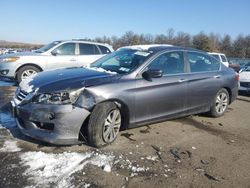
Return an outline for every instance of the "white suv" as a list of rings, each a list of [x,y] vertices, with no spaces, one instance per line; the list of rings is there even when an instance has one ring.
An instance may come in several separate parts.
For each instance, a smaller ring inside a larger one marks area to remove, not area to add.
[[[8,54],[0,56],[0,76],[15,79],[20,82],[27,77],[38,72],[45,70],[58,68],[71,67],[77,67],[87,65],[93,62],[107,54],[112,52],[113,48],[107,44],[88,42],[90,41],[72,40],[68,40],[66,41],[55,41],[39,49],[32,52],[18,53],[12,54]]]
[[[208,54],[212,55],[214,57],[226,66],[229,67],[229,63],[225,54],[221,53],[209,52]]]

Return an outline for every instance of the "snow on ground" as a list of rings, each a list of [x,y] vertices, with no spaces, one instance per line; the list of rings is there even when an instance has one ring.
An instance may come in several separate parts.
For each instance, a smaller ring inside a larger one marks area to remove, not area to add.
[[[113,162],[114,156],[110,155],[100,154],[92,152],[88,153],[65,152],[56,154],[52,153],[45,153],[40,151],[38,152],[27,152],[20,155],[21,160],[22,160],[21,164],[28,167],[24,174],[34,185],[35,183],[35,187],[51,187],[51,186],[60,188],[63,187],[71,187],[71,181],[72,179],[71,174],[81,170],[88,164],[93,165],[100,167],[104,170],[107,169],[111,171],[112,166]],[[89,185],[87,184],[84,186],[86,187]]]
[[[0,147],[0,152],[18,152],[22,150],[17,146],[16,142],[17,143],[18,142],[11,140],[6,140],[3,145],[1,149]]]

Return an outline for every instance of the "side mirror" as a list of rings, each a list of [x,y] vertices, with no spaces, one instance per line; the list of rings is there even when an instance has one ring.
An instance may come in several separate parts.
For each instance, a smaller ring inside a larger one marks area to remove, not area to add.
[[[54,56],[56,56],[60,54],[58,50],[54,50],[50,53]]]
[[[146,80],[148,81],[152,81],[152,78],[159,78],[163,76],[163,71],[159,69],[152,69],[148,70],[142,73],[142,77]]]

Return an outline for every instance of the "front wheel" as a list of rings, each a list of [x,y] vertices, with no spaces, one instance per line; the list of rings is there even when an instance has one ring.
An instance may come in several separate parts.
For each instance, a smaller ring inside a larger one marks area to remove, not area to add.
[[[32,75],[36,74],[41,71],[36,67],[32,66],[25,66],[21,68],[20,68],[17,73],[17,82],[19,83],[23,80],[27,78]]]
[[[219,117],[223,115],[226,111],[229,104],[229,95],[227,90],[223,88],[224,89],[219,90],[217,94],[216,95],[210,110],[210,113],[212,117]]]
[[[95,147],[102,147],[111,143],[114,142],[118,135],[121,126],[122,120],[120,111],[116,104],[112,102],[106,102],[104,103],[98,104],[94,109],[91,114],[88,126],[88,138],[89,144]]]

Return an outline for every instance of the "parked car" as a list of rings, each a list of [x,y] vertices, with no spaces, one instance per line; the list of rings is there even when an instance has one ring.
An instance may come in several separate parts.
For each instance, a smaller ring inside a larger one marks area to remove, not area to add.
[[[214,57],[226,66],[229,67],[229,63],[225,54],[221,53],[211,52],[207,53],[211,55]]]
[[[78,40],[70,40],[66,41],[55,41],[33,52],[19,53],[4,55],[0,56],[0,76],[11,78],[16,80],[20,83],[24,79],[32,75],[42,71],[52,69],[66,67],[77,67],[87,65],[91,63],[105,55],[112,52],[113,48],[107,44],[96,43]]]
[[[203,112],[209,112],[214,117],[222,116],[226,112],[228,105],[234,101],[238,92],[238,75],[231,69],[226,67],[213,57],[202,51],[181,47],[157,45],[124,47],[92,63],[89,67],[60,69],[39,73],[21,82],[12,101],[13,111],[18,126],[24,134],[39,140],[55,144],[74,144],[87,140],[90,145],[97,147],[101,147],[111,143],[115,140],[120,130],[162,121],[167,119],[180,117]]]
[[[250,62],[248,62],[246,63],[240,67],[241,70],[239,71],[242,71],[248,68],[249,66],[250,68]]]
[[[246,67],[240,72],[240,84],[239,91],[243,92],[250,93],[250,66]]]

